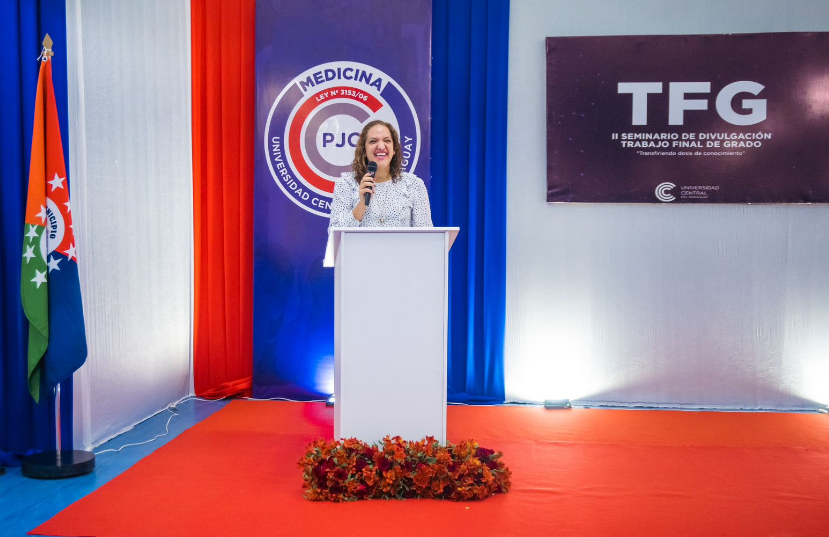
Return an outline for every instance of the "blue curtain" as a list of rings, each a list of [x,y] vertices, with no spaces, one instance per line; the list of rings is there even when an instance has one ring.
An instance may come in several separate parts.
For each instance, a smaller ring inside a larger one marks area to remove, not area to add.
[[[455,402],[503,402],[505,397],[503,351],[504,345],[506,279],[506,157],[508,52],[509,44],[509,0],[433,0],[432,153],[430,195],[435,226],[457,226],[462,228],[450,254],[449,344],[448,373],[449,400]]]
[[[41,397],[41,404],[35,404],[27,388],[27,354],[28,323],[23,313],[20,297],[20,277],[24,216],[36,88],[39,65],[37,60],[45,34],[49,33],[54,42],[53,75],[67,169],[69,165],[68,150],[66,13],[65,0],[7,0],[0,3],[0,116],[0,346],[0,453],[0,464],[14,463],[9,453],[22,453],[32,449],[55,449],[54,401],[52,397]],[[62,448],[72,449],[72,380],[61,384],[62,434]]]

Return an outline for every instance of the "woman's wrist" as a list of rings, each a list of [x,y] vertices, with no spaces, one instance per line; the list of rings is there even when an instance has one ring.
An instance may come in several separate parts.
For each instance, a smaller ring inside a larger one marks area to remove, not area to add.
[[[366,206],[362,203],[360,203],[352,209],[352,214],[355,219],[361,222],[364,216],[366,211]]]

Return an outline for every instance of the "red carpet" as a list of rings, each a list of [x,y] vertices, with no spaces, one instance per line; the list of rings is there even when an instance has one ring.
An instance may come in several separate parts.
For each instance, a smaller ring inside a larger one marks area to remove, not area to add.
[[[450,407],[447,420],[450,442],[473,437],[483,446],[502,450],[513,473],[512,491],[480,502],[453,503],[430,500],[370,501],[337,504],[304,501],[297,462],[309,440],[332,435],[333,410],[320,404],[236,401],[186,432],[98,490],[31,532],[39,535],[135,537],[381,535],[420,536],[444,533],[454,536],[764,536],[829,536],[829,416],[814,414],[729,413],[603,410],[555,410],[513,407]]]

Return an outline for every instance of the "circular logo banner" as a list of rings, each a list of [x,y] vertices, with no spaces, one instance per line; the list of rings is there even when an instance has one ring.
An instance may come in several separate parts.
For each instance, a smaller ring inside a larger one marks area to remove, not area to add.
[[[279,188],[295,203],[307,211],[328,218],[335,182],[342,173],[350,170],[356,144],[363,126],[376,118],[394,125],[400,136],[403,170],[413,173],[416,167],[421,145],[420,126],[413,104],[401,87],[385,73],[369,65],[353,62],[330,62],[313,67],[294,78],[281,92],[271,107],[265,128],[264,145],[270,172]]]

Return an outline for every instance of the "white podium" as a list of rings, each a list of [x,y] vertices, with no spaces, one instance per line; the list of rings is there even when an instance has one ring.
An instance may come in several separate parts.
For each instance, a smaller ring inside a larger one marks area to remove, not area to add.
[[[335,268],[335,439],[356,437],[371,444],[387,435],[400,436],[405,440],[418,440],[431,435],[442,443],[446,443],[446,382],[448,295],[448,253],[458,233],[459,228],[333,228],[330,233],[324,266]]]

